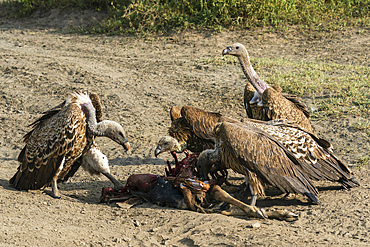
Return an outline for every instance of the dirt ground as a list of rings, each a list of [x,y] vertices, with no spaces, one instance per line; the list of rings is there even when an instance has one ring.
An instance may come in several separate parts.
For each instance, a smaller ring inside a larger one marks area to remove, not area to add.
[[[171,158],[168,154],[154,158],[155,143],[165,134],[170,123],[169,110],[171,106],[190,105],[236,118],[246,117],[241,103],[245,79],[238,65],[196,65],[196,60],[220,56],[223,48],[235,42],[242,42],[249,50],[251,57],[283,58],[300,61],[317,61],[370,66],[370,32],[360,32],[356,29],[350,29],[312,38],[290,31],[284,33],[266,32],[262,30],[215,33],[184,32],[161,37],[142,38],[122,36],[95,36],[71,34],[67,32],[71,25],[80,25],[94,20],[95,14],[87,12],[68,14],[55,10],[42,15],[38,13],[32,19],[14,20],[0,19],[0,210],[1,216],[0,246],[239,246],[313,246],[330,245],[369,246],[370,214],[370,181],[369,164],[358,168],[358,159],[369,153],[369,140],[366,134],[354,128],[358,118],[352,116],[322,120],[312,119],[316,133],[332,142],[336,154],[351,167],[362,186],[348,191],[342,190],[336,183],[316,183],[320,191],[321,205],[311,205],[301,196],[285,200],[272,196],[257,201],[257,206],[291,210],[299,215],[299,220],[294,222],[229,217],[218,214],[207,214],[161,207],[147,203],[128,209],[121,208],[116,205],[98,204],[102,187],[112,185],[105,177],[91,177],[81,170],[66,183],[59,186],[62,194],[77,198],[80,202],[52,198],[43,191],[22,192],[12,189],[7,183],[18,167],[17,156],[23,147],[22,136],[29,130],[27,126],[44,111],[58,104],[73,90],[82,89],[98,93],[103,101],[104,118],[120,122],[127,132],[132,149],[128,154],[115,143],[103,138],[98,139],[99,145],[110,161],[112,174],[124,183],[130,174],[139,173],[164,174],[165,160]],[[260,222],[260,227],[251,227],[256,222]],[[309,98],[303,98],[307,103],[311,102]]]

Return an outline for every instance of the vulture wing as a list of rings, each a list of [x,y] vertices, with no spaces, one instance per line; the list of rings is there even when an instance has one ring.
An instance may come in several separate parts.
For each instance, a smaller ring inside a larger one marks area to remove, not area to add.
[[[246,175],[250,171],[256,174],[259,179],[265,184],[269,184],[278,188],[283,192],[288,193],[299,193],[307,195],[309,198],[318,203],[318,200],[316,196],[318,192],[316,188],[300,169],[300,162],[273,137],[262,131],[256,128],[226,122],[217,125],[215,129],[215,134],[222,151],[222,162],[227,168],[231,168],[236,172]]]
[[[346,188],[354,187],[360,185],[355,180],[350,169],[335,156],[331,149],[331,144],[327,141],[321,138],[319,138],[312,133],[304,131],[303,129],[296,125],[274,120],[268,122],[264,122],[256,120],[247,119],[243,119],[244,124],[258,128],[264,131],[275,138],[301,162],[302,169],[311,179],[318,180],[327,180],[335,182],[339,182]]]
[[[298,125],[302,128],[309,132],[313,132],[313,129],[308,117],[307,116],[308,112],[306,109],[306,112],[302,111],[302,107],[303,103],[299,106],[293,102],[284,97],[280,92],[278,92],[272,88],[267,88],[264,92],[262,96],[263,107],[264,109],[265,119],[260,119],[263,120],[286,119]]]
[[[14,187],[21,190],[38,189],[48,185],[59,169],[68,167],[82,154],[87,142],[86,135],[86,124],[85,117],[78,106],[74,104],[69,104],[52,115],[48,110],[49,118],[42,116],[40,121],[36,121],[34,128],[27,136],[26,141],[26,145],[19,155],[18,160],[21,164],[16,173],[10,180],[10,184]]]
[[[220,113],[210,112],[205,111],[197,108],[188,106],[184,106],[181,110],[181,115],[186,121],[191,128],[195,135],[203,139],[212,140],[213,138],[213,130],[220,117],[222,116]]]
[[[171,122],[181,117],[181,108],[177,107],[178,106],[173,106],[172,108],[171,106],[170,112]]]
[[[254,112],[252,111],[256,109],[252,109],[250,102],[251,101],[253,97],[255,92],[255,88],[253,87],[251,83],[247,83],[244,90],[244,104],[246,111],[247,115],[249,118],[260,119],[258,116],[260,115],[262,118],[262,107],[259,112],[252,113]],[[253,108],[257,108],[257,106],[253,106]]]

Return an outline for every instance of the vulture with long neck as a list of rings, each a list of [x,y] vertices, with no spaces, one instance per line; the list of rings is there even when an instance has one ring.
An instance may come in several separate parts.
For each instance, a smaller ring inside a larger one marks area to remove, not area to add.
[[[16,173],[9,181],[10,185],[19,190],[30,190],[39,189],[50,185],[52,189],[52,196],[59,199],[61,196],[56,183],[66,181],[69,177],[73,176],[80,166],[92,174],[102,173],[112,181],[115,187],[121,187],[120,183],[110,174],[109,170],[107,157],[100,151],[95,141],[95,137],[100,136],[104,136],[109,138],[122,146],[126,151],[131,147],[126,137],[122,126],[114,121],[106,120],[102,121],[101,105],[97,95],[84,92],[75,92],[70,94],[66,100],[57,106],[46,112],[38,119],[30,125],[34,128],[24,136],[25,145],[18,157],[20,164]]]
[[[244,103],[248,117],[254,119],[266,121],[271,120],[286,119],[293,123],[312,133],[313,129],[309,119],[310,115],[304,103],[303,103],[295,96],[282,93],[280,87],[268,84],[262,79],[261,79],[253,68],[250,61],[247,49],[241,43],[236,43],[224,49],[221,55],[229,55],[236,56],[249,83],[246,84],[244,95]]]
[[[214,127],[215,144],[215,148],[203,151],[199,156],[197,162],[198,173],[203,177],[207,176],[210,167],[215,163],[221,163],[224,168],[231,169],[237,173],[244,175],[247,179],[252,193],[252,205],[255,204],[256,195],[264,195],[264,187],[268,185],[275,187],[284,193],[293,193],[306,195],[309,199],[315,203],[319,203],[317,196],[318,192],[316,188],[301,168],[300,161],[277,140],[273,137],[260,129],[250,126],[229,122],[220,122]]]

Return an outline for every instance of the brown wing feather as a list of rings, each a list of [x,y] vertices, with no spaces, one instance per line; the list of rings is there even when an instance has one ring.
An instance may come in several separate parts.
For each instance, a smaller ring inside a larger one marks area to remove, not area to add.
[[[315,187],[299,168],[299,161],[275,139],[257,128],[242,126],[232,123],[224,122],[217,125],[215,132],[217,139],[221,142],[222,156],[222,161],[225,166],[232,169],[236,172],[246,175],[248,170],[256,174],[263,184],[268,184],[279,188],[282,192],[289,193],[299,193],[307,195],[314,201],[318,202],[316,196],[318,192]]]
[[[181,108],[177,107],[178,106],[175,106],[171,107],[170,111],[170,115],[171,121],[175,121],[173,120],[177,119],[181,117]]]
[[[275,138],[300,161],[302,170],[307,174],[310,179],[319,180],[327,180],[335,182],[339,182],[345,187],[354,187],[359,185],[354,179],[351,172],[348,167],[337,158],[331,151],[331,144],[325,140],[317,137],[312,133],[304,131],[302,128],[296,125],[274,120],[274,121],[265,122],[256,120],[247,119],[243,119],[243,124],[244,124],[258,128],[264,131]]]
[[[252,99],[254,95],[255,89],[252,85],[251,83],[247,83],[244,90],[244,106],[246,110],[247,116],[250,118],[255,118],[259,119],[258,115],[262,116],[262,110],[261,108],[260,112],[252,112],[254,111],[257,109],[259,109],[254,106],[252,107],[250,103],[249,103]]]
[[[312,127],[309,121],[310,115],[309,111],[306,106],[297,96],[284,93],[280,92],[283,90],[279,86],[275,85],[269,85],[270,89],[266,89],[263,95],[263,106],[260,106],[256,103],[251,104],[249,103],[252,99],[254,95],[255,90],[253,86],[248,82],[244,91],[244,104],[246,108],[247,115],[249,118],[266,121],[270,120],[281,119],[287,119],[293,121],[301,126],[308,131],[312,131]]]
[[[80,109],[77,105],[72,104],[65,107],[51,117],[38,123],[31,132],[27,139],[26,145],[20,154],[18,159],[21,163],[16,174],[10,180],[10,184],[16,188],[22,190],[35,189],[39,189],[49,184],[63,160],[64,160],[64,166],[62,174],[66,174],[73,163],[82,153],[87,143],[86,135],[86,125],[85,118]]]
[[[209,140],[213,139],[213,130],[215,125],[218,121],[221,116],[222,116],[220,113],[210,112],[205,111],[194,107],[188,106],[184,106],[181,110],[181,115],[187,122],[196,136],[197,136],[204,139],[209,139]]]
[[[272,88],[267,88],[264,92],[262,96],[263,107],[265,112],[265,119],[261,119],[263,120],[286,119],[297,124],[302,128],[309,132],[313,132],[312,126],[308,118],[302,110],[298,107],[291,101],[285,98],[281,93],[276,91]]]
[[[96,118],[98,123],[102,121],[103,121],[102,114],[102,107],[99,96],[95,93],[89,93],[89,97],[95,109]]]

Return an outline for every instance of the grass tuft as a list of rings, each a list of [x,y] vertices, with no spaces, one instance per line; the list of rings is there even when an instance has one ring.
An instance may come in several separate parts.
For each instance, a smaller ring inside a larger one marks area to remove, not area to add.
[[[37,10],[42,10],[54,8],[67,8],[90,9],[108,12],[108,18],[97,25],[83,31],[93,33],[118,34],[122,33],[163,32],[170,30],[197,28],[207,28],[215,30],[256,27],[261,26],[271,26],[282,29],[290,25],[299,25],[302,29],[323,30],[330,30],[348,26],[370,26],[370,0],[314,0],[310,1],[296,0],[202,0],[120,0],[113,1],[101,0],[10,0],[1,3],[2,7],[6,8],[10,16],[28,16]]]

